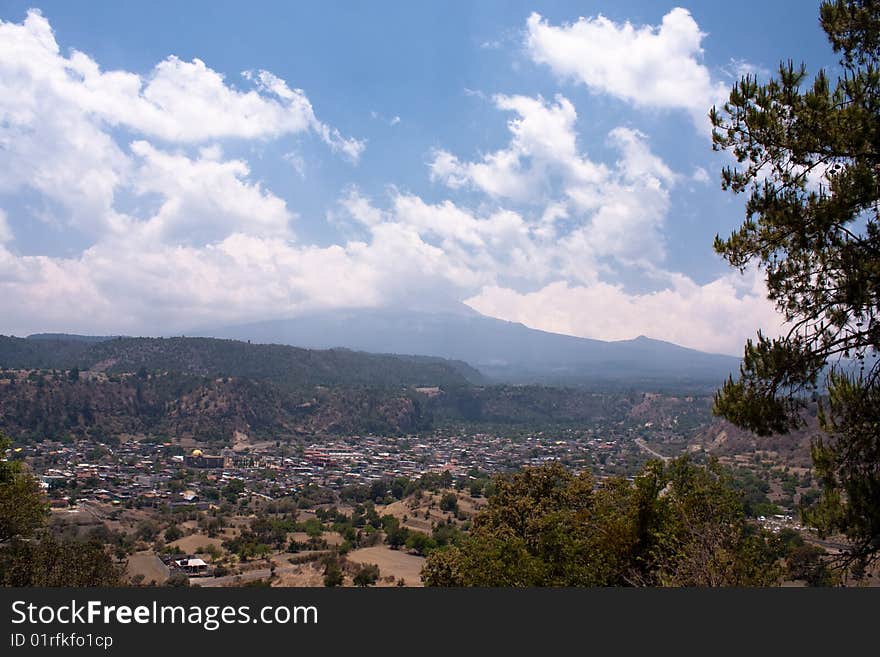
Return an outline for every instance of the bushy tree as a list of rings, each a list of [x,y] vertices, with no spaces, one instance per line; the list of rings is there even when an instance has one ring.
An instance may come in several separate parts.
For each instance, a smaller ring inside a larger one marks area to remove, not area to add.
[[[37,541],[14,540],[6,549],[0,551],[0,583],[5,586],[34,587],[68,587],[121,586],[123,582],[123,569],[110,558],[103,544],[96,540],[84,541],[73,539],[58,540],[50,536],[46,536]]]
[[[33,535],[35,531],[43,525],[48,513],[47,503],[36,478],[24,470],[20,462],[5,459],[5,454],[11,447],[11,441],[0,433],[0,546],[17,537],[27,538]]]
[[[182,530],[176,524],[172,524],[165,530],[164,535],[165,541],[170,543],[182,538],[183,534]]]
[[[343,573],[337,564],[336,566],[328,566],[325,570],[323,578],[324,586],[327,587],[334,587],[342,585],[343,581]]]
[[[144,520],[139,523],[136,530],[136,535],[137,537],[146,541],[152,541],[159,535],[159,526],[154,520]]]
[[[813,443],[813,458],[824,494],[806,517],[824,532],[841,532],[853,540],[848,559],[861,568],[877,557],[880,546],[880,321],[880,66],[880,4],[874,0],[838,0],[821,4],[820,22],[840,60],[836,81],[820,70],[810,83],[804,67],[784,62],[775,76],[763,84],[749,74],[736,83],[724,108],[711,110],[714,149],[731,151],[739,163],[723,171],[722,187],[735,193],[748,193],[745,223],[725,240],[716,236],[715,249],[740,270],[756,265],[765,271],[768,295],[787,321],[787,333],[773,340],[761,334],[747,343],[740,378],[728,381],[716,397],[715,412],[761,435],[787,431],[801,424],[804,404],[827,391],[819,421],[829,436]]]
[[[423,556],[425,555],[437,547],[436,543],[430,536],[418,531],[410,531],[407,536],[406,545],[407,549],[414,551],[418,554]]]
[[[454,492],[448,492],[443,494],[440,501],[440,509],[445,512],[457,512],[458,508],[458,498]]]
[[[359,587],[365,587],[373,585],[379,580],[380,572],[378,565],[374,564],[365,564],[360,567],[353,577],[353,583]]]

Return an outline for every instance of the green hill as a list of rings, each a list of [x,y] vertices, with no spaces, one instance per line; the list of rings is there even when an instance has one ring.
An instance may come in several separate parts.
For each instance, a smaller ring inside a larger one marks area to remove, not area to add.
[[[302,349],[285,345],[255,344],[231,340],[200,338],[118,338],[90,341],[78,336],[57,336],[26,338],[0,336],[0,366],[15,369],[79,369],[110,373],[167,372],[210,377],[232,376],[271,381],[285,387],[309,385],[360,385],[377,387],[459,385],[481,382],[482,374],[465,363],[438,358],[371,354],[343,349],[318,350]]]

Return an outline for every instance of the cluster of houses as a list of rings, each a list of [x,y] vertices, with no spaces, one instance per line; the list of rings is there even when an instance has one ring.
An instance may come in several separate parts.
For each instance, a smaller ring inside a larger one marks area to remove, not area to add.
[[[278,449],[273,443],[241,453],[227,448],[211,453],[206,449],[183,450],[176,444],[122,439],[115,445],[79,441],[75,443],[41,442],[21,447],[19,456],[27,459],[45,487],[54,506],[63,507],[82,499],[129,506],[189,505],[207,507],[209,502],[201,492],[208,487],[221,489],[234,479],[243,483],[243,494],[270,498],[287,495],[311,483],[334,488],[352,484],[363,484],[387,477],[417,478],[427,472],[446,472],[459,477],[476,470],[487,474],[560,459],[573,469],[589,468],[596,453],[613,448],[616,442],[595,436],[591,431],[570,431],[566,432],[525,434],[514,438],[487,433],[443,432],[402,438],[380,436],[318,437],[306,447]],[[183,491],[178,484],[182,479],[187,483]]]
[[[426,473],[447,471],[454,476],[464,476],[473,471],[492,473],[561,459],[575,469],[589,466],[592,447],[583,442],[565,440],[537,435],[514,441],[507,437],[484,433],[443,435],[439,433],[403,439],[377,436],[358,436],[341,439],[327,439],[308,445],[299,455],[285,456],[266,454],[261,458],[261,467],[272,472],[278,486],[295,488],[310,483],[331,486],[368,483],[381,478],[405,477],[414,479]]]

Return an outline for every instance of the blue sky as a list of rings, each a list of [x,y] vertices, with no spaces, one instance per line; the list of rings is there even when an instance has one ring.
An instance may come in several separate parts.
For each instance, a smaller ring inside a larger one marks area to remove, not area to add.
[[[48,2],[37,4],[2,1],[0,7],[0,291],[5,302],[0,332],[19,334],[46,330],[153,334],[344,307],[393,305],[439,307],[464,302],[482,312],[547,330],[613,340],[645,334],[706,350],[735,353],[757,327],[778,331],[779,319],[763,297],[760,275],[734,273],[710,249],[713,235],[728,232],[742,220],[743,201],[719,190],[718,176],[728,157],[712,152],[705,112],[744,70],[766,77],[782,58],[805,62],[811,71],[835,62],[817,20],[817,2],[742,2],[733,11],[721,3],[593,2],[294,3]]]

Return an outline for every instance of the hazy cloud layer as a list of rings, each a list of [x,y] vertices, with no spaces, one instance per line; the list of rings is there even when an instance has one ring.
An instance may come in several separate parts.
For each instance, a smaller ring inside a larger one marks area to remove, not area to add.
[[[611,340],[630,338],[639,335],[658,337],[683,345],[697,347],[705,351],[738,355],[744,336],[753,335],[756,326],[763,326],[771,333],[780,330],[780,316],[766,300],[766,290],[761,277],[753,271],[745,278],[733,273],[700,286],[684,276],[674,276],[668,288],[646,294],[629,294],[620,286],[600,282],[591,286],[572,285],[565,281],[556,281],[532,293],[521,293],[508,288],[486,287],[476,296],[467,300],[468,304],[482,313],[524,323],[536,328],[560,333]]]

